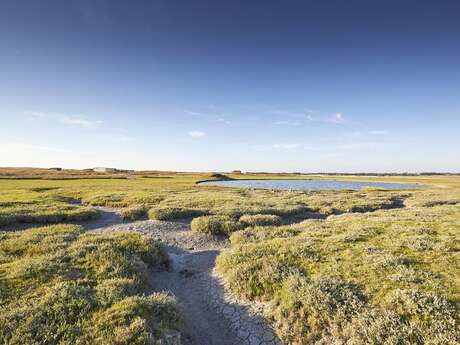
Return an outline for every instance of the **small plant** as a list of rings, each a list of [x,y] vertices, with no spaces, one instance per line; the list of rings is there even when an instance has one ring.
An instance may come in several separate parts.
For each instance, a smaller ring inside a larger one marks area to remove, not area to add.
[[[189,218],[203,215],[205,212],[201,210],[185,208],[169,207],[163,207],[161,208],[153,208],[149,210],[148,215],[150,219],[166,221],[180,219]]]
[[[191,224],[192,230],[196,232],[206,233],[216,235],[228,235],[233,232],[241,229],[241,224],[233,219],[229,217],[225,216],[218,216],[215,215],[211,216],[205,216],[194,218]]]
[[[124,219],[122,220],[133,221],[147,218],[147,208],[143,205],[136,205],[126,208],[121,211],[121,217]]]
[[[247,226],[259,226],[280,225],[281,223],[281,219],[280,217],[276,215],[262,214],[257,214],[253,215],[244,215],[239,218],[240,222]]]

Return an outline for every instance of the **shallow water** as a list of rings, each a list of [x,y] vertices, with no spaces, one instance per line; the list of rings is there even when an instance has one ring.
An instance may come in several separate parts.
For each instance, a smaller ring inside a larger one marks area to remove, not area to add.
[[[237,180],[215,181],[207,181],[199,183],[202,185],[247,188],[256,188],[280,190],[359,190],[365,187],[380,188],[391,190],[418,188],[425,187],[425,185],[417,184],[378,182],[346,181],[327,180],[307,179],[265,179],[263,180]]]

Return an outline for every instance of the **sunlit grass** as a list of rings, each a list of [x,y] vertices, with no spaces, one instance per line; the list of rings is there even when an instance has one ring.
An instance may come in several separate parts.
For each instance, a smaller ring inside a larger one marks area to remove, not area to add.
[[[460,237],[460,202],[455,202],[460,190],[453,188],[449,190],[433,190],[417,192],[406,200],[409,207],[364,213],[351,213],[332,216],[325,220],[309,220],[289,226],[271,226],[250,228],[233,233],[230,238],[232,246],[218,257],[217,266],[228,286],[235,294],[248,300],[260,300],[268,303],[271,317],[275,320],[279,334],[289,344],[315,343],[320,340],[326,343],[379,344],[455,344],[459,341],[460,271],[459,267]],[[427,200],[437,200],[433,204]]]
[[[56,225],[15,232],[0,233],[0,344],[114,344],[144,344],[159,341],[166,333],[179,330],[180,314],[174,298],[163,294],[147,295],[149,276],[153,269],[164,269],[168,263],[166,254],[161,244],[149,237],[137,234],[120,232],[114,233],[85,234],[80,227],[73,225]]]
[[[386,191],[379,189],[356,191],[279,191],[225,188],[195,185],[198,180],[210,179],[209,174],[181,175],[171,174],[152,178],[132,177],[122,180],[98,179],[72,180],[0,180],[0,225],[18,222],[57,222],[82,219],[95,216],[95,211],[87,206],[105,206],[119,208],[124,219],[128,221],[146,218],[160,220],[193,219],[191,225],[193,231],[230,237],[231,247],[217,258],[217,268],[231,291],[242,299],[266,302],[268,315],[280,336],[289,344],[455,344],[459,342],[460,271],[459,267],[460,239],[460,178],[451,176],[387,177],[365,177],[370,181],[425,183],[432,187],[415,190]],[[0,339],[9,344],[32,343],[74,343],[91,339],[95,344],[115,343],[121,339],[127,343],[142,344],[168,331],[177,329],[179,316],[173,298],[163,295],[145,295],[149,269],[165,267],[167,261],[161,246],[150,239],[135,234],[84,234],[79,227],[59,225],[12,233],[0,233],[0,307]],[[340,180],[364,180],[360,177],[333,177]],[[40,320],[48,320],[41,329],[36,326]],[[272,178],[266,175],[249,178]],[[75,204],[75,199],[81,200],[83,205]]]

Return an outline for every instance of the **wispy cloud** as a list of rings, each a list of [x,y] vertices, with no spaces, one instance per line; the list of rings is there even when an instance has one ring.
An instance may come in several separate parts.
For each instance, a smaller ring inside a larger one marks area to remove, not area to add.
[[[279,120],[281,121],[277,121],[273,122],[274,125],[283,126],[300,126],[301,124],[301,122],[297,120]]]
[[[318,122],[340,124],[347,122],[346,118],[342,112],[338,112],[331,115],[323,115],[318,111],[306,109],[302,111],[292,111],[275,109],[271,109],[266,112],[272,115],[277,115],[283,118],[272,123],[278,125],[285,125],[298,126],[304,123],[309,122]]]
[[[200,138],[205,136],[206,134],[205,132],[199,131],[189,131],[188,134],[190,137],[195,138]]]
[[[356,138],[360,137],[379,136],[383,136],[389,134],[389,131],[385,130],[371,130],[367,131],[355,131],[344,134],[349,137],[353,137]]]
[[[346,121],[344,116],[343,114],[339,112],[340,113],[336,113],[326,119],[326,121],[334,123],[344,123]]]
[[[321,122],[330,123],[341,124],[346,122],[346,118],[345,118],[344,114],[339,112],[328,116],[315,116],[311,114],[306,114],[306,119],[311,122]]]
[[[196,117],[209,122],[213,122],[222,123],[228,125],[232,122],[225,118],[224,114],[212,114],[187,110],[184,110],[185,114],[189,115],[190,116]]]
[[[89,120],[86,118],[81,116],[77,116],[64,114],[52,113],[32,111],[25,111],[24,114],[25,115],[35,119],[46,119],[56,121],[63,124],[73,126],[79,126],[84,128],[93,129],[98,127],[104,122],[99,120]]]

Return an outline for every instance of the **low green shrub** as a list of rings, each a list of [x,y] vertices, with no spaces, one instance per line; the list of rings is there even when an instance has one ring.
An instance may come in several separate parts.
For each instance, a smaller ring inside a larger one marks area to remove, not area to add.
[[[230,240],[232,244],[242,244],[246,243],[255,242],[277,238],[287,238],[297,236],[301,231],[301,230],[292,226],[258,226],[251,228],[247,228],[243,230],[235,232],[230,236]]]
[[[164,293],[148,295],[148,282],[153,270],[164,269],[168,263],[167,255],[161,243],[148,236],[130,232],[94,233],[85,233],[82,227],[72,225],[56,225],[15,232],[0,233],[0,344],[20,345],[25,344],[139,344],[158,344],[168,334],[179,330],[180,314],[175,300]]]
[[[233,232],[241,229],[241,224],[230,217],[213,215],[214,216],[203,216],[192,219],[191,228],[193,231],[215,235],[228,235]]]
[[[312,280],[302,276],[297,275],[293,275],[288,278],[277,292],[272,302],[273,315],[278,322],[282,326],[280,330],[283,338],[288,344],[302,344],[313,343],[315,339],[319,339],[323,337],[327,331],[324,326],[335,323],[338,319],[342,322],[350,319],[364,308],[366,299],[360,289],[356,286],[339,280],[328,278],[323,278]]]
[[[184,208],[170,207],[163,207],[159,208],[153,208],[149,210],[148,215],[150,219],[166,221],[187,218],[196,217],[205,214],[205,212],[201,210],[195,209]]]
[[[132,221],[143,219],[147,218],[147,208],[143,205],[135,205],[130,207],[122,209],[120,213],[123,220]]]
[[[417,328],[421,339],[430,339],[432,344],[456,344],[460,342],[460,331],[458,321],[458,312],[455,305],[443,296],[432,292],[428,293],[418,289],[397,289],[387,296],[386,304],[387,308],[395,311]]]
[[[69,221],[82,221],[94,219],[99,215],[98,210],[88,207],[77,205],[73,205],[62,202],[48,205],[16,205],[9,207],[4,207],[0,208],[0,226],[17,223],[57,223]]]
[[[138,345],[153,344],[167,344],[165,336],[173,334],[178,334],[177,330],[181,321],[181,313],[174,298],[163,293],[155,293],[148,296],[131,296],[114,303],[110,308],[96,312],[93,316],[89,324],[88,331],[94,344],[98,344],[102,345],[109,344]]]
[[[280,217],[276,215],[262,214],[256,214],[254,215],[244,215],[240,217],[239,221],[245,225],[248,226],[259,226],[280,225],[281,223],[281,217]]]

